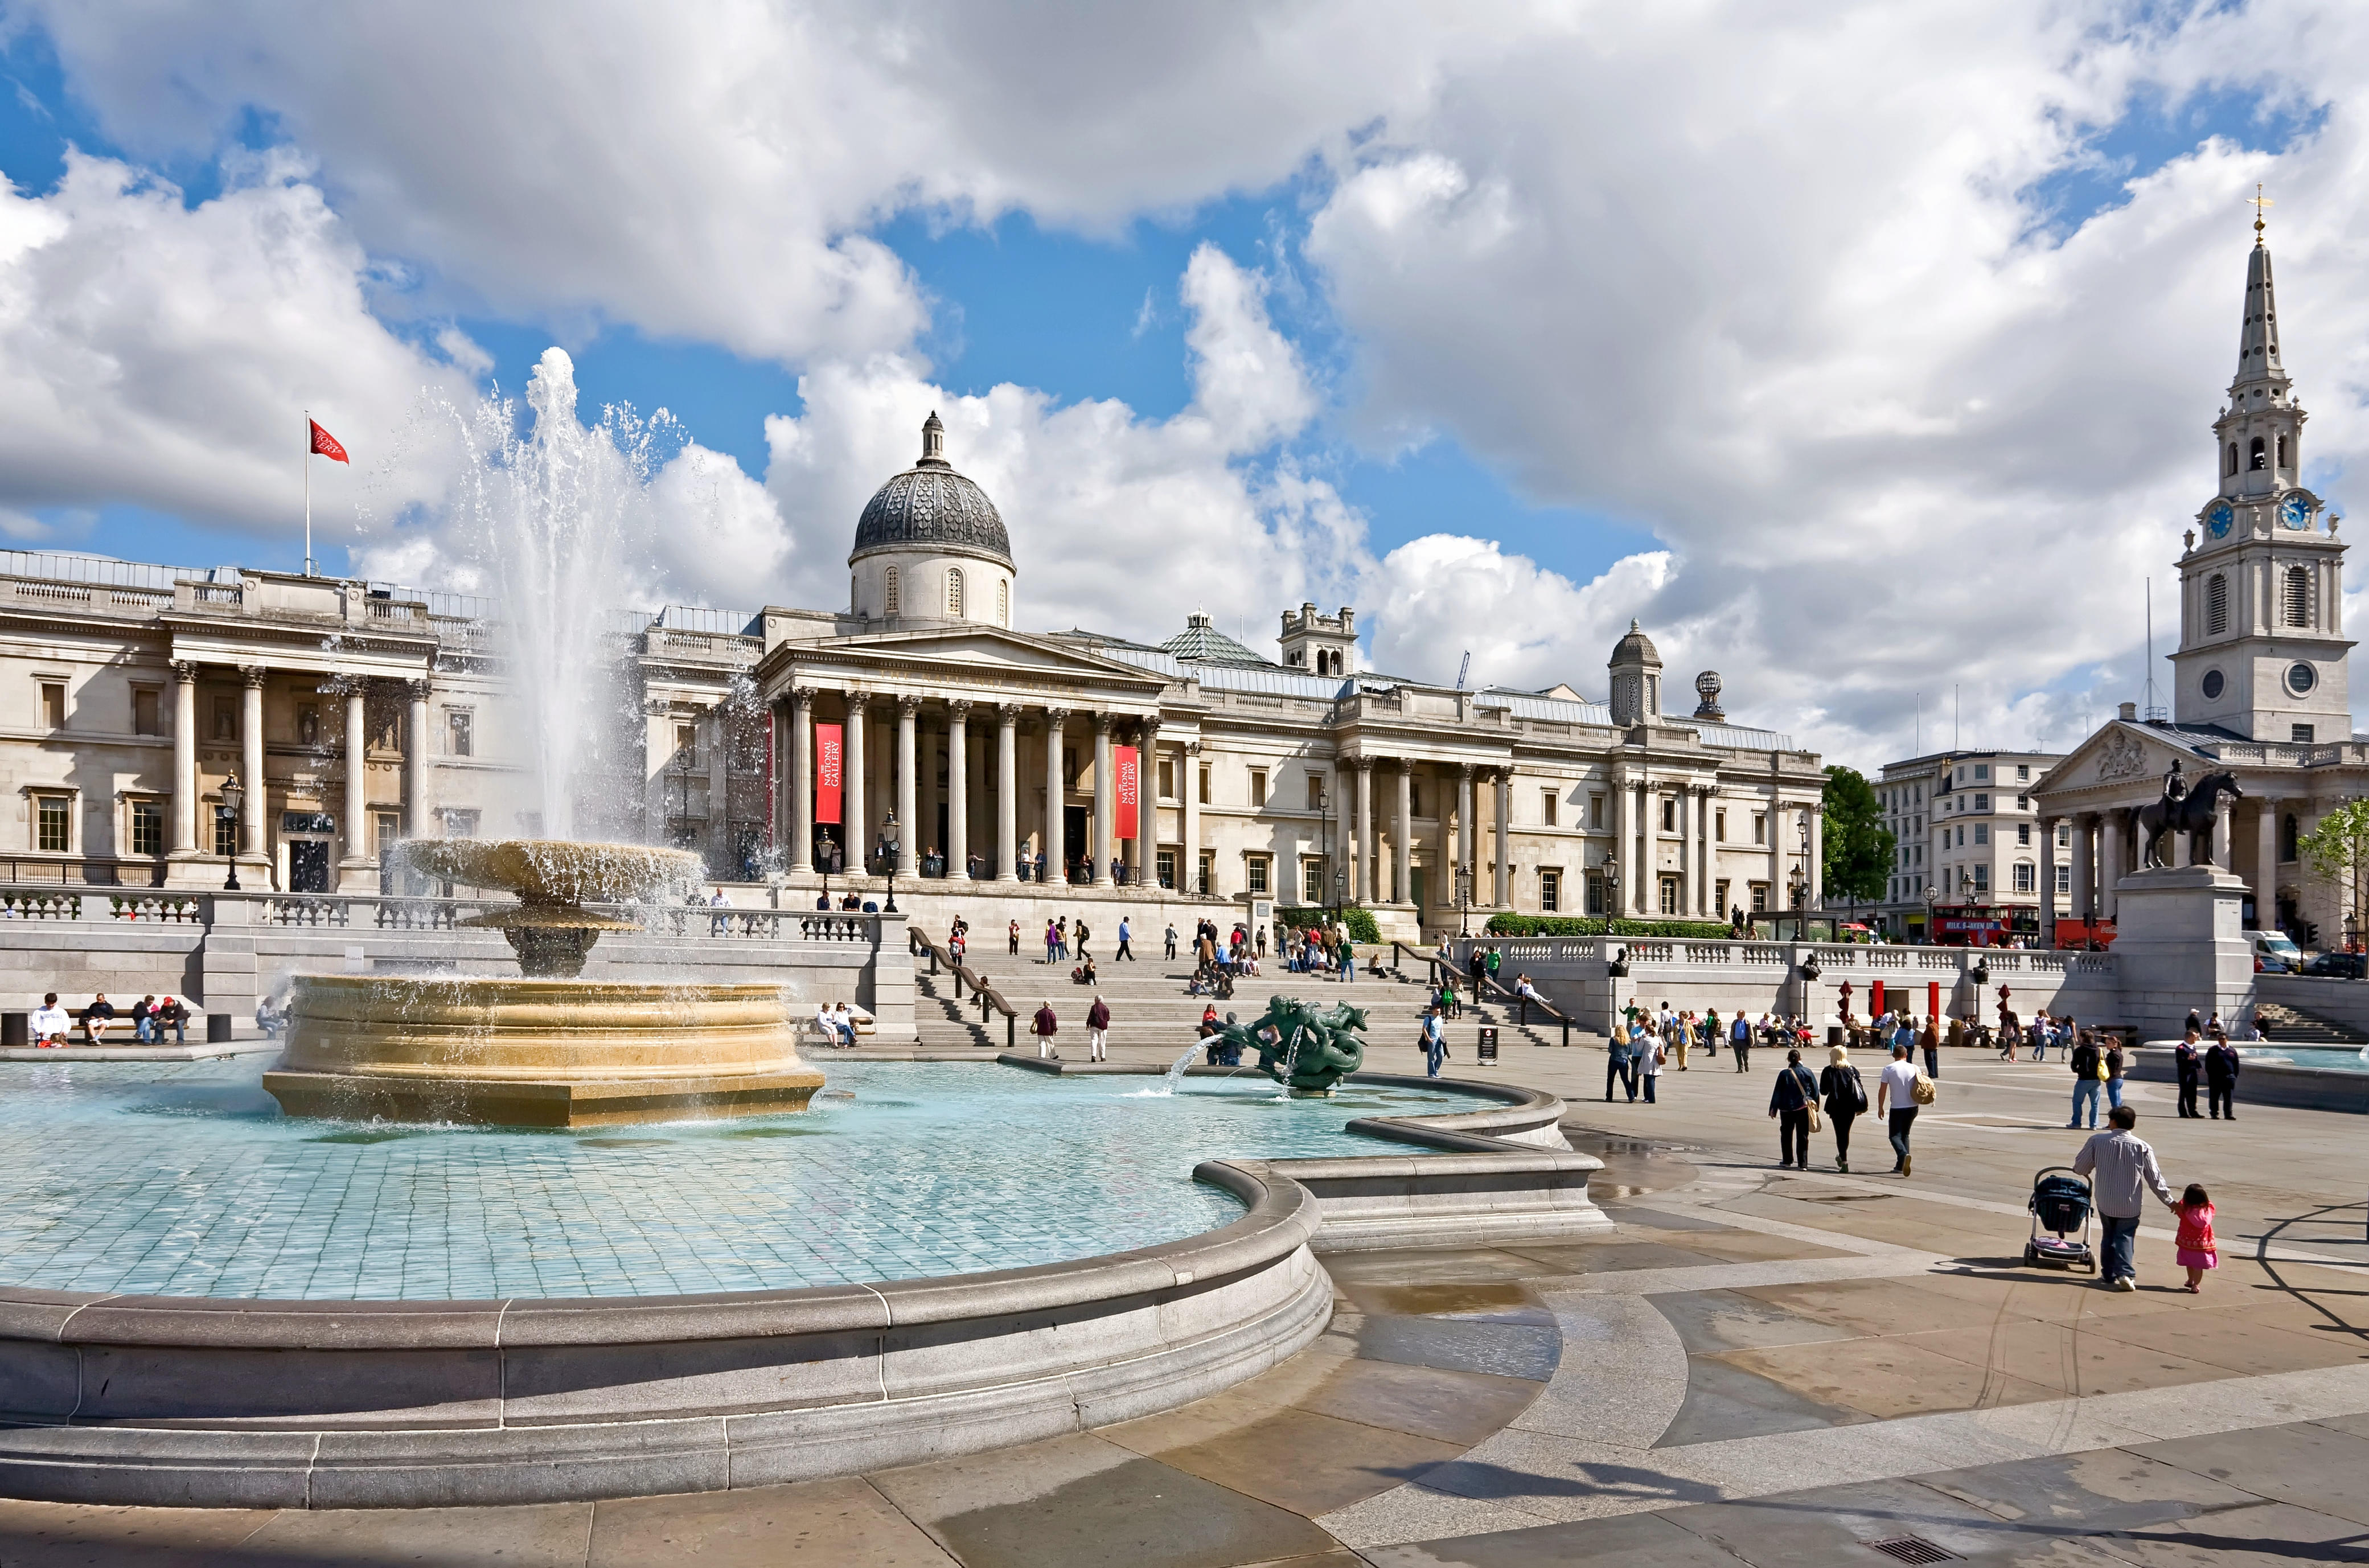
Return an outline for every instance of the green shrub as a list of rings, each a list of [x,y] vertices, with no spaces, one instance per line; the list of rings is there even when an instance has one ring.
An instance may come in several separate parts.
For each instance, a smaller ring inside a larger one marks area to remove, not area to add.
[[[1609,935],[1614,937],[1726,939],[1733,933],[1725,922],[1686,921],[1660,921],[1527,915],[1501,912],[1489,918],[1485,934],[1495,936],[1582,937]]]
[[[1341,921],[1347,927],[1352,942],[1374,944],[1381,941],[1378,925],[1371,910],[1356,906],[1345,906],[1340,912]],[[1333,910],[1318,908],[1277,908],[1276,919],[1286,925],[1300,928],[1330,925]]]

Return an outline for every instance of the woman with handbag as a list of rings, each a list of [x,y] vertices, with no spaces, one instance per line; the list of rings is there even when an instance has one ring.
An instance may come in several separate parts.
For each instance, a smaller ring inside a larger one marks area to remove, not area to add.
[[[1829,1048],[1830,1063],[1820,1073],[1819,1089],[1827,1116],[1831,1119],[1837,1149],[1837,1169],[1847,1173],[1850,1131],[1854,1118],[1867,1110],[1870,1103],[1859,1070],[1850,1063],[1846,1047],[1837,1045]]]
[[[1817,1123],[1817,1082],[1801,1064],[1801,1051],[1797,1048],[1788,1050],[1787,1066],[1777,1075],[1768,1115],[1780,1121],[1780,1168],[1808,1168],[1808,1136]]]

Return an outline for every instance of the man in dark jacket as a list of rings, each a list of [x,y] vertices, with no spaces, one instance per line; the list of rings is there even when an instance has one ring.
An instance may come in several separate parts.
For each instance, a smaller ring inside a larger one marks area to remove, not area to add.
[[[1106,1061],[1106,1036],[1111,1019],[1111,1013],[1104,1001],[1097,994],[1091,1006],[1086,1019],[1090,1047],[1090,1061]]]
[[[1032,1033],[1038,1037],[1040,1059],[1059,1059],[1054,1043],[1058,1026],[1056,1015],[1047,1000],[1041,1003],[1032,1021]]]
[[[2177,1114],[2183,1118],[2196,1119],[2201,1117],[2196,1102],[2203,1064],[2198,1031],[2191,1026],[2176,1048],[2175,1061],[2178,1082],[2178,1098]]]
[[[2204,1069],[2209,1092],[2208,1104],[2213,1119],[2234,1119],[2234,1088],[2239,1073],[2239,1054],[2223,1034],[2216,1031],[2212,1047],[2204,1052]]]
[[[2087,1104],[2089,1129],[2097,1127],[2101,1083],[2098,1077],[2100,1057],[2093,1035],[2084,1030],[2072,1053],[2069,1064],[2077,1081],[2073,1097],[2072,1118],[2067,1124],[2068,1128],[2081,1126],[2083,1105]]]
[[[1788,1050],[1787,1066],[1777,1074],[1768,1114],[1780,1121],[1780,1167],[1807,1169],[1811,1108],[1816,1102],[1818,1083],[1802,1064],[1800,1049]]]

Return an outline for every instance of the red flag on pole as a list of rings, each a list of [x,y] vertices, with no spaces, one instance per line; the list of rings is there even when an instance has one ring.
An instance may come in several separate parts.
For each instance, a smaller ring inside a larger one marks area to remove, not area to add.
[[[818,723],[814,726],[816,770],[814,807],[817,825],[841,825],[842,813],[843,761],[842,726]]]
[[[1113,836],[1120,841],[1134,840],[1139,837],[1139,765],[1138,750],[1132,747],[1116,747],[1113,751],[1116,780],[1116,829]]]
[[[311,441],[310,452],[349,465],[349,458],[342,445],[316,422],[309,421]]]

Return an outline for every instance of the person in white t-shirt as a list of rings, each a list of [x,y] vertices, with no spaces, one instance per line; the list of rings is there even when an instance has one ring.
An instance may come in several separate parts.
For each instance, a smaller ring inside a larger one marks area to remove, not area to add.
[[[1889,1139],[1894,1150],[1896,1161],[1894,1173],[1908,1176],[1913,1169],[1908,1138],[1917,1109],[1914,1090],[1918,1076],[1906,1046],[1895,1043],[1893,1047],[1893,1059],[1883,1070],[1878,1086],[1876,1110],[1888,1116]]]
[[[29,1033],[35,1048],[54,1048],[63,1045],[72,1026],[71,1015],[59,1005],[57,993],[46,993],[41,1006],[32,1012],[29,1017]]]

